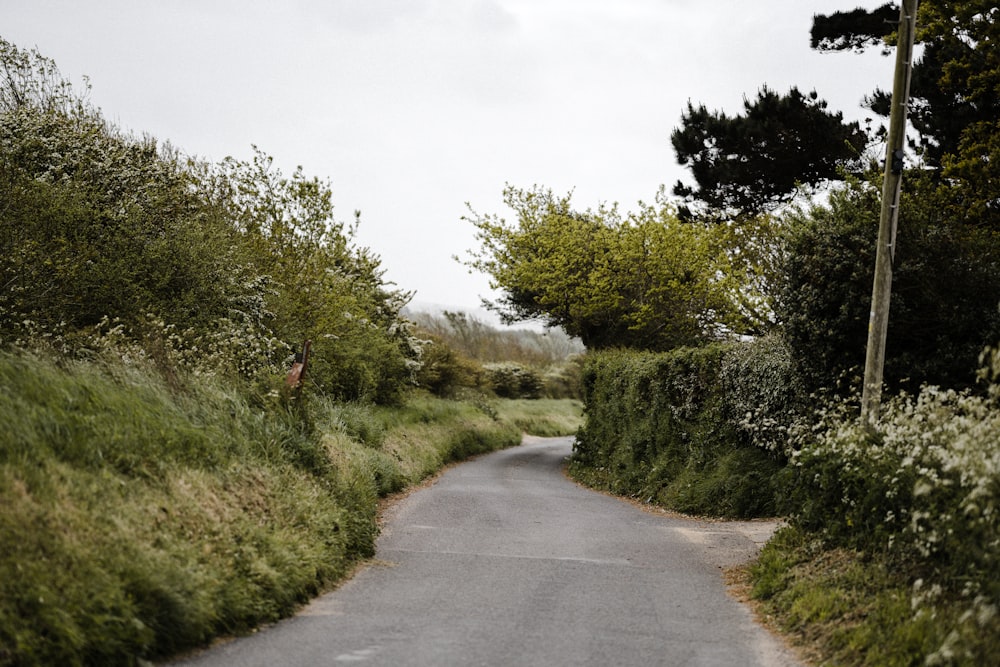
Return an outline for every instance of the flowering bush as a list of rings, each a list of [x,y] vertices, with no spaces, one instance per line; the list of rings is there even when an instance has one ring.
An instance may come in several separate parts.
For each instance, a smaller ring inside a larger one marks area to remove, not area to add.
[[[794,433],[809,421],[810,412],[804,399],[805,390],[795,368],[790,347],[781,336],[771,334],[759,338],[728,345],[721,361],[719,380],[724,398],[724,413],[744,442],[782,457],[789,454],[789,444],[794,441]]]
[[[357,216],[352,226],[335,218],[331,186],[298,168],[288,177],[273,165],[273,159],[257,149],[249,162],[230,158],[215,166],[190,158],[150,137],[137,138],[111,123],[61,76],[55,63],[35,51],[24,51],[0,38],[0,67],[6,74],[0,81],[0,208],[4,212],[0,243],[0,346],[44,347],[77,357],[112,352],[128,359],[148,358],[169,376],[182,367],[190,371],[233,371],[264,383],[288,368],[290,347],[308,339],[315,343],[308,381],[316,390],[345,400],[368,399],[389,404],[410,386],[419,363],[417,345],[401,312],[411,296],[386,282],[379,257],[356,243]]]
[[[984,395],[926,387],[917,395],[901,395],[888,401],[877,429],[871,432],[859,419],[846,419],[845,408],[827,410],[792,459],[794,522],[804,529],[819,533],[832,544],[879,552],[915,568],[913,605],[917,613],[933,613],[934,599],[943,592],[968,600],[968,610],[949,641],[956,642],[962,633],[993,621],[1000,604],[1000,486],[1000,394],[994,381]],[[995,380],[1000,357],[993,351],[983,357],[989,365],[982,375]],[[937,657],[952,655],[957,647],[945,645]]]

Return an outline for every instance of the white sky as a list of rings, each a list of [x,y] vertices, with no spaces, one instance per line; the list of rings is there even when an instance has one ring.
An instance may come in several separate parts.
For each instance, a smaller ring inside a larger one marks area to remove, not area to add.
[[[876,86],[890,87],[893,61],[873,54],[819,54],[808,49],[812,14],[882,5],[884,0],[119,0],[0,0],[0,36],[22,48],[36,47],[75,82],[90,77],[93,103],[124,129],[169,141],[185,152],[214,161],[227,157],[250,158],[252,143],[271,155],[287,175],[301,164],[307,174],[331,181],[338,217],[346,222],[361,209],[360,241],[381,256],[388,280],[417,293],[414,302],[474,310],[490,292],[487,279],[451,259],[475,246],[472,226],[462,221],[468,201],[478,212],[508,214],[500,198],[504,185],[550,187],[559,194],[573,190],[577,208],[618,201],[626,211],[687,174],[676,162],[669,138],[689,100],[735,115],[764,83],[781,93],[796,84],[804,93],[814,88],[849,120],[863,119],[860,100]]]

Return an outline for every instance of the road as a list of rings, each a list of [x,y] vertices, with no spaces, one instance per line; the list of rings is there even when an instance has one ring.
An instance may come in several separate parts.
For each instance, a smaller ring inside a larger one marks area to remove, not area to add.
[[[450,469],[432,485],[405,498],[390,511],[378,543],[376,560],[337,590],[314,601],[297,616],[248,637],[229,642],[175,664],[190,667],[306,666],[350,664],[407,666],[470,665],[620,666],[677,665],[762,666],[799,664],[779,642],[754,623],[748,610],[727,594],[721,569],[752,557],[774,526],[757,522],[708,522],[648,512],[621,500],[576,486],[562,474],[562,464],[571,451],[572,438],[526,438],[522,446],[485,456]]]

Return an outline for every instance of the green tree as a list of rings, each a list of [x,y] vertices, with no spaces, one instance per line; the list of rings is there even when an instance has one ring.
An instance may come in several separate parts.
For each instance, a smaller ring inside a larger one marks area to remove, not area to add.
[[[1000,236],[985,228],[953,224],[946,211],[919,193],[927,187],[917,182],[903,196],[898,248],[895,261],[885,371],[886,382],[894,388],[928,383],[961,388],[974,383],[977,358],[984,347],[1000,337],[1000,311],[996,308],[1000,286]],[[879,207],[878,189],[855,180],[832,194],[830,203],[787,213],[782,278],[776,287],[775,311],[797,366],[810,390],[833,386],[844,380],[851,389],[864,363],[874,259],[874,245]]]
[[[795,87],[785,95],[780,95],[764,86],[754,101],[744,98],[744,114],[731,117],[720,111],[710,112],[703,104],[696,107],[689,102],[680,127],[672,131],[671,140],[680,164],[689,168],[696,184],[694,189],[679,181],[672,191],[700,214],[726,218],[758,215],[786,202],[803,186],[816,186],[827,181],[840,179],[842,168],[859,169],[867,138],[857,123],[844,123],[842,114],[827,111],[827,105],[814,91],[805,96]]]
[[[325,391],[345,399],[368,399],[384,402],[394,401],[410,380],[417,351],[401,312],[411,295],[386,284],[379,257],[354,243],[357,224],[347,225],[335,218],[330,185],[319,179],[306,177],[300,166],[289,178],[274,166],[272,158],[256,148],[251,161],[225,160],[206,180],[211,199],[223,208],[239,233],[247,261],[270,279],[267,310],[273,314],[273,328],[282,339],[295,345],[307,339],[314,340],[309,379]]]
[[[740,307],[742,278],[726,248],[728,230],[722,227],[681,223],[670,204],[640,205],[637,211],[622,217],[615,205],[579,212],[572,209],[570,195],[560,197],[540,188],[525,190],[507,186],[503,199],[518,217],[515,224],[497,216],[473,213],[466,219],[474,225],[481,248],[472,253],[467,265],[490,275],[493,288],[503,290],[503,296],[491,306],[508,323],[536,318],[580,338],[589,349],[622,346],[649,349],[665,349],[701,343],[747,327],[747,320]]]
[[[918,40],[924,47],[913,67],[909,121],[917,135],[911,146],[919,153],[924,168],[930,168],[938,177],[938,205],[946,208],[954,219],[977,224],[1000,225],[1000,138],[1000,48],[1000,7],[988,0],[921,0],[917,22]],[[860,50],[886,44],[899,13],[898,5],[888,4],[870,12],[859,10],[815,16],[812,32],[812,47],[822,51]],[[885,90],[877,90],[866,99],[867,107],[881,116],[888,116],[890,96]]]

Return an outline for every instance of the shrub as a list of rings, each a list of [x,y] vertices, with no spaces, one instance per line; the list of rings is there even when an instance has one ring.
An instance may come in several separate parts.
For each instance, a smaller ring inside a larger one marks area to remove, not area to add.
[[[583,356],[575,356],[559,364],[550,365],[544,369],[542,378],[543,382],[542,394],[547,398],[558,399],[568,398],[580,399],[582,395],[581,377],[583,360]]]
[[[418,386],[428,390],[435,395],[443,397],[454,397],[460,389],[477,387],[481,384],[482,369],[479,364],[462,356],[449,345],[437,340],[424,341],[421,347],[420,366],[416,374],[416,382]]]
[[[750,404],[748,396],[737,406],[729,405],[725,377],[727,360],[734,350],[731,346],[718,344],[701,348],[683,348],[667,353],[615,351],[589,355],[584,368],[583,380],[586,423],[578,434],[573,459],[573,473],[612,491],[656,501],[693,513],[733,516],[774,515],[776,494],[775,473],[783,466],[782,448],[768,446],[772,439],[757,447],[743,425],[748,420],[742,411]]]
[[[416,352],[409,326],[399,313],[411,296],[385,283],[379,258],[355,243],[356,228],[335,218],[330,186],[317,178],[307,178],[300,167],[286,178],[259,149],[247,163],[229,159],[214,167],[191,159],[149,137],[138,139],[114,126],[61,76],[55,63],[34,51],[23,51],[0,39],[0,119],[0,343],[35,345],[43,338],[71,355],[87,354],[101,334],[127,340],[130,350],[157,360],[163,369],[180,361],[203,370],[235,370],[249,377],[270,375],[292,346],[310,338],[314,344],[310,384],[343,400],[368,399],[392,404],[412,382]]]
[[[994,385],[988,397],[927,386],[917,396],[901,395],[889,401],[876,431],[872,432],[857,419],[848,418],[842,409],[828,411],[809,440],[793,458],[790,499],[794,525],[822,536],[828,543],[881,553],[914,567],[913,606],[933,611],[936,596],[945,590],[966,600],[967,611],[954,630],[955,636],[974,631],[976,623],[986,623],[1000,611],[1000,584],[995,575],[1000,568],[1000,452],[995,444],[1000,440],[1000,411]],[[958,649],[950,639],[941,649],[947,653]]]
[[[724,399],[724,413],[727,421],[735,426],[743,443],[780,455],[788,455],[795,432],[808,424],[811,418],[811,410],[802,381],[796,370],[790,347],[782,336],[774,333],[762,337],[729,345],[722,358],[719,376]]]
[[[891,389],[932,384],[956,388],[972,386],[977,354],[1000,335],[1000,314],[997,309],[997,296],[1000,292],[1000,236],[990,229],[953,223],[918,190],[904,189],[893,275],[892,298],[884,376]],[[784,258],[774,306],[797,368],[809,392],[822,388],[839,389],[844,395],[859,386],[865,355],[874,265],[874,251],[880,203],[877,189],[856,181],[832,195],[828,204],[786,216],[787,233],[784,244]]]
[[[496,395],[502,398],[538,398],[541,394],[543,380],[535,370],[513,363],[502,363],[484,365],[484,373],[487,385]]]

